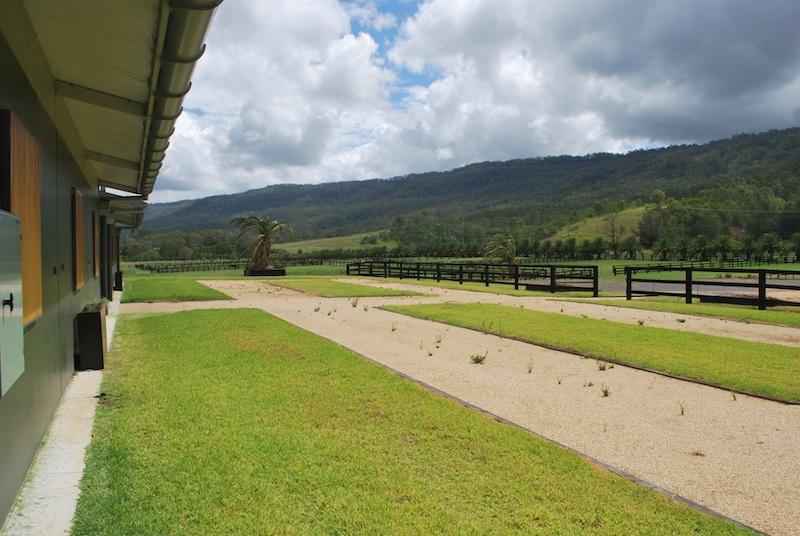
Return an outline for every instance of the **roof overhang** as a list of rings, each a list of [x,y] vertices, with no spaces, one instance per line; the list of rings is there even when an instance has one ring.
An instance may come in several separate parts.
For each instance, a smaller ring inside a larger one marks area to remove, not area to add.
[[[190,80],[197,60],[202,56],[205,47],[203,43],[215,10],[223,0],[2,0],[0,8],[0,29],[14,49],[35,89],[66,141],[68,148],[90,182],[147,197],[152,192],[184,99],[191,86]]]

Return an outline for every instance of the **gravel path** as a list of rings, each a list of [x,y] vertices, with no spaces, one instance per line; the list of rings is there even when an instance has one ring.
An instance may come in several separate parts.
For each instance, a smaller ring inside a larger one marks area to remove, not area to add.
[[[346,298],[324,299],[272,286],[260,281],[214,281],[207,284],[234,297],[236,301],[123,305],[121,313],[164,312],[200,308],[257,307],[369,357],[389,367],[606,463],[759,529],[776,535],[800,534],[800,456],[796,455],[800,432],[800,408],[740,395],[735,400],[728,392],[621,366],[601,372],[594,361],[528,344],[375,309],[378,305],[463,301],[518,304],[542,310],[560,309],[563,304],[535,298],[521,298],[432,288],[439,296],[388,298],[360,298],[356,307]],[[693,330],[719,334],[719,324],[727,324],[728,331],[747,330],[748,338],[766,336],[762,329],[774,327],[698,318]],[[659,312],[647,325],[658,325],[657,317],[674,329],[686,329],[671,315]],[[484,365],[471,364],[469,356],[476,352],[489,352]],[[593,312],[580,313],[601,317],[600,306],[569,304]],[[627,310],[610,307],[607,316]],[[641,318],[640,311],[633,311],[633,322]],[[603,386],[610,390],[607,398],[600,393]]]

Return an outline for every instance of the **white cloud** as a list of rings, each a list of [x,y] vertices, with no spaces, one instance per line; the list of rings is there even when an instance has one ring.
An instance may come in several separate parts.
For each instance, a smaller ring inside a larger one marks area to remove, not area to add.
[[[475,161],[570,153],[617,151],[676,142],[701,141],[736,133],[795,125],[800,117],[800,4],[790,0],[762,3],[743,0],[724,2],[608,0],[602,2],[503,0],[427,0],[412,17],[399,22],[386,1],[282,0],[230,0],[220,7],[186,107],[203,111],[181,117],[153,200],[166,200],[247,189],[278,182],[310,182],[378,177],[453,167]]]

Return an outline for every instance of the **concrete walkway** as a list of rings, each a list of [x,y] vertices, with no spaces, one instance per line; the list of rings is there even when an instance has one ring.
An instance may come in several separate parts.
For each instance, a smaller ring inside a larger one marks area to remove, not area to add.
[[[85,454],[92,437],[92,431],[102,377],[102,371],[82,371],[75,374],[67,387],[51,424],[29,472],[28,478],[19,495],[0,532],[0,536],[53,536],[69,534],[79,495],[79,485],[84,469]],[[115,293],[115,301],[110,304],[106,321],[106,336],[109,346],[114,335],[119,304],[119,293]]]
[[[488,303],[518,304],[520,298],[455,290],[435,296],[388,298],[361,298],[355,306],[348,298],[327,299],[278,288],[259,281],[218,281],[206,283],[236,298],[230,301],[170,304],[123,304],[121,313],[163,312],[201,308],[256,307],[340,344],[408,376],[616,468],[756,528],[774,534],[797,534],[800,515],[800,458],[797,454],[797,442],[800,437],[800,408],[740,395],[734,397],[726,391],[620,366],[601,371],[594,361],[524,343],[375,309],[382,304],[469,300]],[[552,307],[540,298],[522,298],[524,307]],[[476,352],[489,352],[484,365],[470,364],[469,355]],[[729,322],[728,331],[746,330],[753,325]],[[681,325],[673,320],[665,323],[679,330]],[[604,385],[611,392],[607,398],[601,395]]]

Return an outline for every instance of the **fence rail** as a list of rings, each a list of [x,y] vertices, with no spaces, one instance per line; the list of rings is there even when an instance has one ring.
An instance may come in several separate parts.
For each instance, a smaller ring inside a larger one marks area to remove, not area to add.
[[[596,297],[599,292],[598,267],[589,265],[545,265],[473,263],[365,261],[347,264],[347,275],[408,279],[445,281],[470,282],[480,282],[487,286],[491,284],[513,285],[515,289],[542,290],[553,293],[567,291],[589,291]]]
[[[634,295],[645,296],[671,296],[684,298],[687,304],[691,304],[696,297],[700,301],[746,305],[757,305],[762,311],[769,306],[800,306],[800,301],[786,300],[768,296],[768,290],[791,290],[800,292],[800,284],[792,285],[784,283],[773,282],[769,279],[800,279],[800,270],[747,269],[739,268],[689,268],[655,266],[626,266],[625,270],[626,284],[626,299],[631,300]],[[742,281],[719,280],[697,280],[694,275],[698,273],[742,274]],[[648,277],[636,277],[636,273],[647,273],[650,272],[673,272],[684,275],[679,279],[663,279]],[[725,289],[724,293],[709,294],[701,292],[702,288],[719,287]],[[682,290],[655,289],[655,285],[680,285]],[[653,284],[653,290],[648,290],[633,287],[638,283]],[[731,294],[736,289],[746,292],[743,294]],[[754,289],[758,292],[754,295],[745,293]]]
[[[674,269],[697,268],[697,269],[704,268],[714,269],[719,268],[732,268],[752,266],[760,266],[768,264],[789,263],[788,257],[783,259],[765,260],[750,260],[744,259],[695,261],[672,261],[636,266],[636,268],[647,268],[651,271],[668,271]],[[614,275],[620,275],[625,273],[625,268],[631,265],[613,265],[612,270]]]

